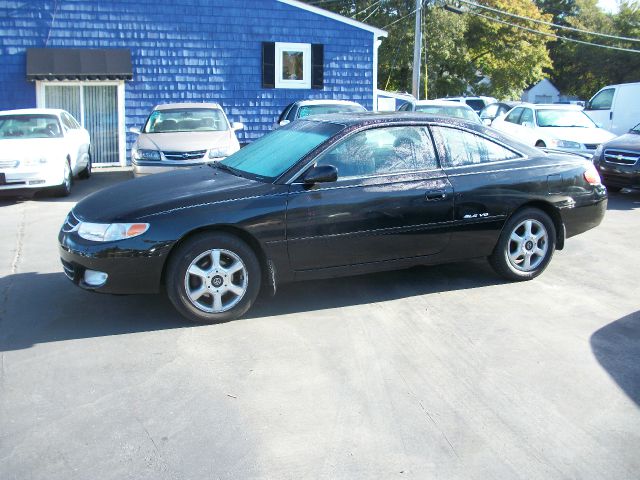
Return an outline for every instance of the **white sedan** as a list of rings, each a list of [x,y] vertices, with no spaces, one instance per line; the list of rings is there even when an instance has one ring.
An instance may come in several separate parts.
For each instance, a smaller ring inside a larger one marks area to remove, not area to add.
[[[0,192],[13,191],[38,190],[50,187],[56,195],[65,196],[70,193],[73,177],[88,178],[91,173],[90,140],[89,134],[67,111],[56,109],[25,109],[0,112]]]
[[[581,107],[566,105],[522,104],[515,107],[504,116],[496,118],[491,126],[518,139],[522,142],[534,146],[592,155],[599,145],[615,137],[612,133],[600,128],[582,111]]]

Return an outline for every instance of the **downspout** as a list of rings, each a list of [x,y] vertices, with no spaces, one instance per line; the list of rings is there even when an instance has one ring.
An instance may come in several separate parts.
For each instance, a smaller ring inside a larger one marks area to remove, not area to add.
[[[372,59],[373,66],[373,98],[372,111],[378,111],[378,57],[378,50],[382,42],[382,40],[374,34],[373,39],[373,61]]]

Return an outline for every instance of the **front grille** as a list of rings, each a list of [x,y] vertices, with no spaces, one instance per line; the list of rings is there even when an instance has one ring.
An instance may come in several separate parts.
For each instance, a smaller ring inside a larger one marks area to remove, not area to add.
[[[75,279],[75,270],[72,264],[62,259],[61,258],[61,262],[63,267],[64,274],[72,281],[76,280]]]
[[[73,211],[70,211],[63,224],[62,229],[65,233],[73,232],[78,229],[78,228],[80,224],[80,220],[74,215]]]
[[[625,150],[611,149],[607,149],[604,153],[604,158],[607,163],[617,164],[622,165],[635,165],[640,158],[640,152],[634,152]]]
[[[206,150],[200,150],[198,151],[181,152],[171,151],[164,151],[163,153],[166,159],[176,161],[182,161],[202,159],[206,153]]]
[[[14,168],[18,166],[19,162],[18,160],[1,160],[0,163],[0,168]]]

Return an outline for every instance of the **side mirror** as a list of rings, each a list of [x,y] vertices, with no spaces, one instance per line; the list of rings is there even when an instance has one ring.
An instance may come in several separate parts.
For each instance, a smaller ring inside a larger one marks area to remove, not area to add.
[[[584,105],[584,110],[591,110],[591,101],[587,101]]]
[[[279,124],[281,126],[285,126],[289,124],[290,122],[290,120],[285,120],[287,119],[280,121]]]
[[[134,134],[139,135],[141,134],[141,130],[139,128],[135,127],[131,127],[129,130],[129,132]]]
[[[240,122],[233,122],[231,125],[232,130],[236,131],[244,129],[244,124]]]
[[[486,118],[486,117],[482,119],[482,123],[487,126],[490,126],[492,122],[493,121],[489,118]]]
[[[308,185],[319,183],[326,183],[335,182],[338,177],[338,172],[337,168],[331,165],[323,165],[311,168],[304,176],[304,183]]]
[[[522,123],[522,126],[525,127],[529,128],[533,128],[533,123],[528,121],[526,121]]]

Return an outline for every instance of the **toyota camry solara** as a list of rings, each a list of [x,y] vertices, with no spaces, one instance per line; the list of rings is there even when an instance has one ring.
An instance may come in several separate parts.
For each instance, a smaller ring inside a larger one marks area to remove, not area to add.
[[[486,257],[497,272],[511,280],[529,280],[544,272],[555,251],[564,248],[565,239],[599,225],[606,211],[607,193],[592,163],[571,154],[551,154],[525,145],[484,126],[458,119],[420,114],[337,114],[296,121],[267,135],[219,163],[132,180],[95,193],[77,204],[67,217],[58,239],[65,274],[78,286],[98,292],[124,294],[153,293],[164,289],[180,314],[196,322],[218,322],[240,317],[250,308],[261,288],[274,292],[277,285],[287,281],[340,276]]]

